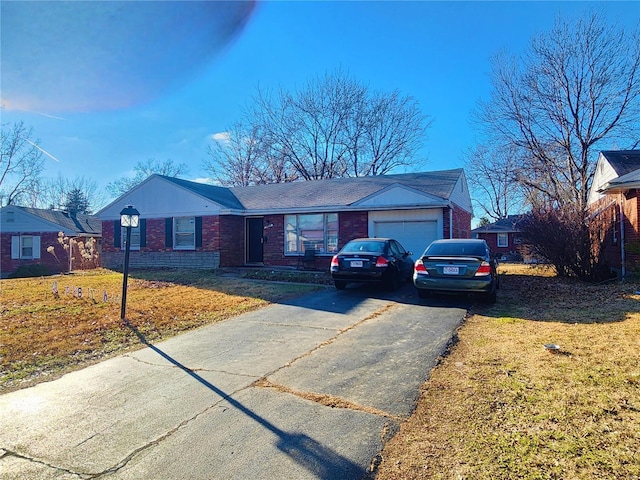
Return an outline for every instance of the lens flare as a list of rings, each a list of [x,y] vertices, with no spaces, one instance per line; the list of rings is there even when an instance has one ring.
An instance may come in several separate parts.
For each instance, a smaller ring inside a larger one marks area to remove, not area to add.
[[[51,112],[77,112],[121,109],[152,100],[166,92],[183,84],[207,66],[239,33],[248,20],[255,6],[255,1],[111,1],[17,1],[1,3],[2,79],[2,103],[4,108],[15,110],[37,110]]]

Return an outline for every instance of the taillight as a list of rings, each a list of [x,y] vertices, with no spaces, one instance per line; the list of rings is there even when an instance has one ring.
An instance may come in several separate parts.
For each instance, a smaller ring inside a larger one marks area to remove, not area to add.
[[[375,267],[387,267],[389,263],[387,259],[381,256],[379,256],[376,261]]]
[[[490,275],[491,273],[491,265],[487,262],[482,262],[482,263],[475,274],[475,276],[483,276]]]
[[[332,257],[331,263],[331,267],[339,267],[339,263],[338,256],[336,255]]]
[[[421,259],[420,259],[415,262],[414,267],[414,271],[417,275],[418,274],[428,275],[428,272]]]

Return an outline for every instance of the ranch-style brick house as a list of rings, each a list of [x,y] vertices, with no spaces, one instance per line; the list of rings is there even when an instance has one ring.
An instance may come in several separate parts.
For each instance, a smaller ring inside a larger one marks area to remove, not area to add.
[[[625,277],[629,273],[640,274],[640,150],[623,150],[619,151],[601,151],[599,155],[588,201],[591,212],[591,221],[597,222],[603,226],[603,253],[606,260],[615,272],[620,276]]]
[[[107,268],[120,268],[124,262],[124,230],[120,225],[120,212],[128,205],[133,205],[140,213],[140,225],[131,231],[130,267],[209,268],[244,266],[282,266],[297,267],[305,249],[315,248],[317,269],[328,269],[332,257],[350,239],[367,236],[396,238],[408,250],[419,256],[432,240],[441,238],[470,237],[472,212],[471,201],[463,169],[441,171],[320,180],[227,188],[159,175],[153,175],[100,211],[98,215],[102,222],[102,265]]]
[[[35,264],[46,265],[51,273],[59,273],[79,269],[94,268],[100,266],[99,247],[102,226],[100,219],[96,216],[70,213],[63,211],[31,208],[11,205],[0,208],[0,277],[5,278],[21,266]],[[96,255],[90,260],[83,259],[78,248],[79,242],[86,243],[91,237],[96,241]],[[58,239],[60,232],[71,241],[73,252],[71,259]],[[50,253],[50,247],[54,247]]]
[[[520,259],[522,256],[521,248],[522,244],[521,231],[519,227],[519,223],[522,219],[524,215],[510,215],[505,218],[496,221],[492,223],[475,228],[471,232],[474,238],[484,239],[490,247],[492,253],[499,258],[509,260]]]

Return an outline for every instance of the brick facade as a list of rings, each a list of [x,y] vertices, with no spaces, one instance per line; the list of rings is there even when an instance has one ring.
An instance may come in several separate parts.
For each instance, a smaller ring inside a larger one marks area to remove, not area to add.
[[[452,208],[448,207],[443,208],[443,227],[442,238],[471,238],[471,213],[466,211],[454,204]],[[449,217],[453,217],[453,228],[450,229],[451,222]]]
[[[220,267],[241,266],[245,264],[245,221],[244,217],[228,215],[219,217],[219,222],[212,222],[210,226],[211,229],[208,235],[210,243],[209,248],[220,252]],[[218,217],[205,217],[213,220]],[[203,245],[205,240],[203,231]]]
[[[264,219],[265,226],[270,226],[264,230],[263,256],[265,265],[297,267],[299,262],[298,255],[284,255],[284,248],[285,242],[284,233],[285,229],[284,222],[284,215],[267,215]],[[360,212],[342,212],[338,214],[338,250],[350,240],[359,237],[366,237],[368,234],[368,214],[365,210]],[[328,270],[333,253],[318,255],[316,259],[316,268],[320,270]]]
[[[166,245],[166,218],[144,219],[146,234],[139,249],[130,251],[130,268],[156,267],[173,268],[215,269],[221,267],[220,234],[222,222],[218,216],[202,217],[202,245],[192,250],[175,250],[170,246]],[[102,263],[105,268],[122,269],[124,262],[124,249],[114,245],[115,233],[118,223],[113,221],[103,221],[102,226]],[[239,217],[229,217],[234,219]]]
[[[605,261],[610,265],[615,272],[621,273],[622,267],[622,243],[624,239],[625,268],[627,272],[636,275],[640,274],[640,198],[637,189],[633,189],[624,194],[613,194],[605,196],[592,205],[592,213],[593,230],[598,232],[600,244]],[[621,204],[624,223],[624,231],[622,236],[620,222],[621,218],[620,211]]]
[[[39,264],[44,265],[53,273],[61,273],[69,271],[69,257],[67,252],[59,242],[57,232],[22,232],[18,233],[2,233],[0,236],[0,257],[2,260],[0,267],[0,271],[2,278],[16,271],[20,266],[25,265]],[[11,238],[16,235],[29,236],[40,236],[40,259],[11,259]],[[78,242],[86,242],[88,237],[75,237],[72,242],[73,250],[73,260],[71,266],[72,270],[81,270],[95,268],[100,266],[100,250],[99,239],[96,239],[96,250],[97,254],[93,260],[82,259],[80,254]],[[49,247],[53,247],[53,254],[47,251]]]
[[[484,239],[487,243],[493,255],[497,256],[508,255],[518,255],[522,256],[523,252],[520,244],[516,243],[519,236],[519,234],[514,232],[507,232],[508,238],[508,243],[506,247],[498,246],[498,234],[494,232],[477,232],[477,238]]]
[[[142,267],[209,268],[242,266],[246,264],[246,217],[231,215],[216,216],[202,216],[202,245],[193,250],[181,251],[166,245],[166,219],[144,219],[146,235],[139,250],[131,250],[130,255],[131,268]],[[299,263],[299,255],[288,255],[284,253],[285,239],[284,214],[273,214],[262,217],[263,233],[263,265],[297,267]],[[338,250],[353,238],[369,236],[369,215],[367,211],[338,212]],[[124,250],[114,245],[114,232],[118,222],[104,221],[102,232],[103,246],[102,261],[104,267],[121,269],[124,262]],[[454,236],[466,238],[470,235],[471,214],[454,205],[453,210],[453,228]],[[328,270],[333,252],[316,256],[316,269]],[[444,239],[449,237],[449,209],[445,209],[444,220]]]

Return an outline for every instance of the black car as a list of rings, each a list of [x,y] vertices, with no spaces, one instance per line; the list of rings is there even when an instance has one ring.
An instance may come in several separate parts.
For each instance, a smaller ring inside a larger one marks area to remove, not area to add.
[[[497,261],[492,258],[490,250],[485,240],[479,239],[444,239],[432,242],[427,248],[423,254],[415,263],[413,278],[414,283],[420,297],[424,298],[431,292],[450,292],[480,294],[491,303],[496,301],[496,291],[499,285],[499,278],[497,274]]]
[[[396,290],[402,281],[410,281],[413,270],[413,260],[410,256],[412,252],[407,252],[397,240],[385,238],[360,238],[349,241],[331,260],[331,273],[336,289],[344,289],[349,282],[375,282],[384,284],[391,290]]]

